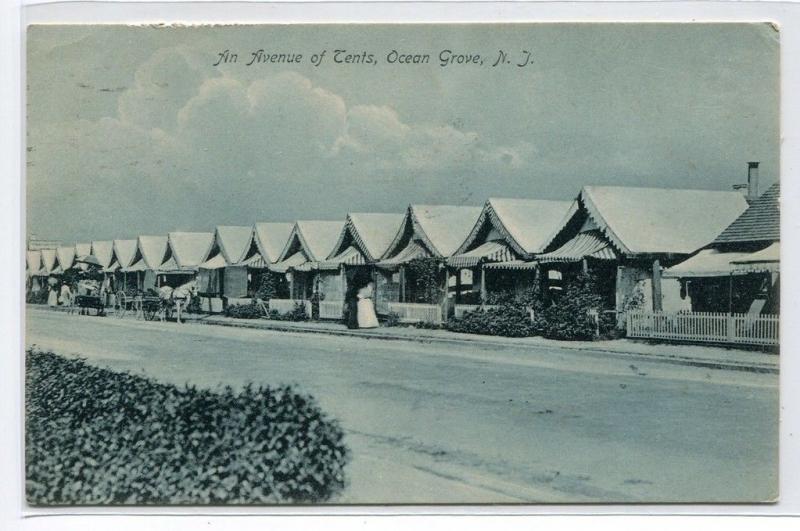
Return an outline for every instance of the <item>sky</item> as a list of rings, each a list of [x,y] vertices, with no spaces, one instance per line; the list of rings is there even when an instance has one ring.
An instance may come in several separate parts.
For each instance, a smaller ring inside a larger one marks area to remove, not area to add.
[[[760,161],[761,191],[779,178],[779,34],[767,24],[500,24],[496,25],[300,25],[175,27],[95,26],[30,26],[27,43],[27,233],[40,238],[70,242],[132,237],[178,230],[212,231],[216,225],[252,225],[255,221],[343,220],[348,212],[402,212],[409,203],[482,205],[489,196],[572,200],[585,184],[728,190],[746,181],[747,161]],[[302,55],[301,63],[249,63],[255,51]],[[440,52],[447,50],[464,61],[479,55],[478,63],[440,65]],[[392,56],[429,55],[428,64],[390,63]],[[335,49],[359,58],[359,63],[335,63]],[[502,49],[510,62],[492,66]],[[218,62],[225,49],[238,60]],[[322,61],[311,62],[324,50]]]

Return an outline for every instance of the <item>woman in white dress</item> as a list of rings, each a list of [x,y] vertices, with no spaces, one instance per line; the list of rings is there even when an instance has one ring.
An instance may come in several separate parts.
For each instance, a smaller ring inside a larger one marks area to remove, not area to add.
[[[58,304],[57,286],[51,284],[47,286],[49,290],[47,304],[51,307],[56,307]]]
[[[72,300],[72,291],[67,283],[62,283],[60,290],[59,299],[60,304],[64,306],[71,306]]]
[[[357,296],[358,300],[357,305],[357,318],[359,328],[375,328],[379,326],[372,299],[374,295],[374,282],[369,282],[366,286],[359,290]]]

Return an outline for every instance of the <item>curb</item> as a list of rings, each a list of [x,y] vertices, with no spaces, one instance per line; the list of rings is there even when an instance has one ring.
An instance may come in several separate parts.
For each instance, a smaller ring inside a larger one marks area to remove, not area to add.
[[[780,374],[778,365],[717,360],[706,358],[692,358],[676,355],[666,355],[635,352],[628,352],[601,347],[574,346],[567,343],[556,345],[539,345],[523,344],[517,345],[489,339],[484,336],[476,336],[476,339],[468,339],[460,337],[446,338],[427,336],[413,336],[382,334],[374,334],[346,329],[342,330],[283,325],[278,321],[269,321],[261,319],[232,321],[219,320],[213,316],[186,319],[185,323],[271,331],[329,335],[345,337],[354,337],[390,341],[408,341],[431,344],[470,345],[503,349],[514,348],[523,348],[548,347],[588,353],[600,353],[622,359],[644,359],[653,362],[721,370],[728,370],[767,374]],[[65,309],[59,308],[55,311],[65,312]]]
[[[456,345],[463,345],[468,344],[505,349],[510,348],[531,348],[537,345],[515,345],[503,342],[488,340],[480,335],[480,339],[452,338],[441,338],[428,336],[380,335],[343,330],[320,329],[308,327],[296,327],[270,323],[257,322],[251,323],[198,319],[186,322],[199,324],[274,331],[332,335],[346,337],[355,337],[391,341],[411,341],[421,343],[432,343]],[[645,358],[649,361],[655,362],[722,370],[732,370],[768,374],[779,374],[779,368],[773,365],[719,361],[711,359],[689,358],[681,356],[628,352],[599,347],[582,347],[565,344],[551,347],[582,352],[601,353],[624,359],[638,359]]]

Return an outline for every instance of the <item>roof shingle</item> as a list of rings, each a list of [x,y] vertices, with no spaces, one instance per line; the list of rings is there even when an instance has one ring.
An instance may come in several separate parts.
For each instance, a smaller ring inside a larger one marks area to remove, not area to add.
[[[747,210],[735,220],[714,240],[713,244],[748,242],[763,241],[780,241],[780,211],[779,207],[780,189],[779,183],[775,183],[751,204]]]

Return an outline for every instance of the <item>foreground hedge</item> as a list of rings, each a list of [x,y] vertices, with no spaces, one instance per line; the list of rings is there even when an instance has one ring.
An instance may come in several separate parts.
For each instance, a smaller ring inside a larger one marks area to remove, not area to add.
[[[80,360],[68,360],[50,352],[26,351],[26,491],[29,502],[36,505],[67,504],[140,504],[149,503],[194,504],[312,502],[325,501],[344,487],[344,468],[348,458],[341,428],[320,411],[313,398],[296,393],[289,385],[275,389],[247,386],[238,394],[227,388],[220,392],[161,384],[147,378],[96,368]]]

